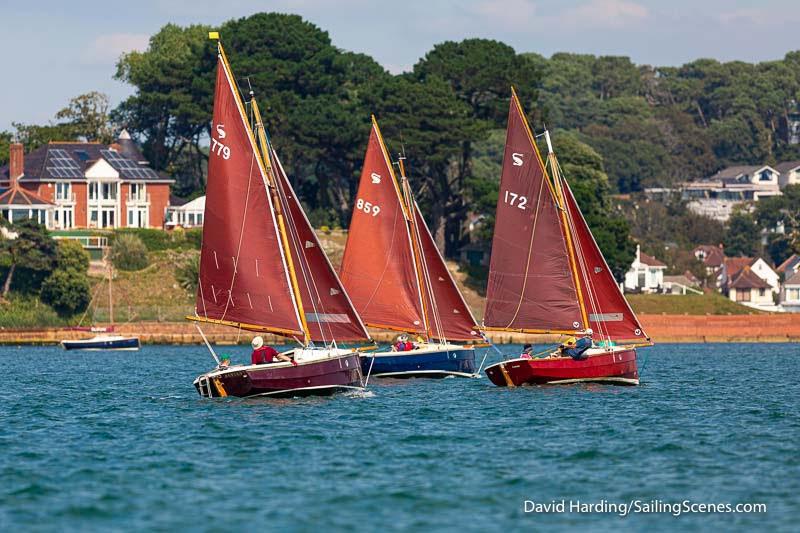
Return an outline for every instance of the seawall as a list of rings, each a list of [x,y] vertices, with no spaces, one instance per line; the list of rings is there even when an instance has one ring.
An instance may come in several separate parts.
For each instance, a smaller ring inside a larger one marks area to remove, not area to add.
[[[800,342],[800,314],[742,315],[664,315],[640,315],[640,319],[645,330],[656,343],[749,342]],[[126,335],[138,335],[144,344],[199,344],[203,341],[194,324],[186,322],[141,322],[117,325],[115,334]],[[92,334],[56,328],[35,329],[0,329],[0,345],[23,345],[56,344],[65,339],[89,338]],[[253,333],[220,326],[204,325],[203,330],[210,341],[216,344],[228,345],[249,343]],[[541,343],[557,342],[559,336],[539,336],[535,338],[517,333],[492,332],[488,337],[497,344],[534,342]],[[379,342],[390,342],[396,334],[383,331],[373,331],[373,337]],[[270,343],[282,343],[285,339],[266,335],[265,340]]]

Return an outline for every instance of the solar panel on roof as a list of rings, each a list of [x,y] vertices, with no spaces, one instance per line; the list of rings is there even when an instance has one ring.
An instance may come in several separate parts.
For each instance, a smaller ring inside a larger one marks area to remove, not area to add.
[[[79,178],[84,177],[79,166],[65,150],[61,149],[51,149],[48,151],[47,170],[51,176],[58,178]]]

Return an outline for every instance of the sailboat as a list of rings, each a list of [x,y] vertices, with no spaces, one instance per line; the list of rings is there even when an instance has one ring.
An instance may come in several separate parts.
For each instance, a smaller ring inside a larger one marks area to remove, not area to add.
[[[544,133],[548,148],[547,167],[543,161],[516,93],[512,90],[487,290],[486,308],[482,329],[490,331],[509,331],[533,334],[557,334],[592,338],[591,346],[578,361],[557,351],[542,357],[523,357],[507,360],[487,367],[486,372],[491,381],[497,386],[518,386],[524,384],[591,382],[637,385],[639,381],[635,348],[652,344],[618,286],[561,172],[548,132]]]
[[[139,350],[140,346],[139,338],[134,336],[129,336],[100,334],[88,339],[70,340],[62,340],[60,344],[63,349],[68,350],[117,350],[134,351]],[[79,331],[86,331],[94,333],[110,333],[114,331],[114,315],[112,286],[113,268],[110,260],[107,256],[108,287],[109,309],[109,326],[103,327],[94,326],[86,327],[76,327],[71,329]]]
[[[338,347],[340,341],[370,342],[370,337],[320,244],[269,140],[255,98],[249,101],[254,127],[250,123],[222,44],[218,42],[218,56],[205,212],[195,316],[190,316],[218,364],[216,368],[196,378],[193,385],[203,397],[289,396],[330,393],[364,386],[358,350]],[[294,339],[299,346],[284,353],[291,361],[257,365],[227,365],[221,362],[201,330],[201,323],[219,324],[247,331],[268,333]],[[219,39],[212,31],[211,39]]]
[[[417,340],[408,351],[380,351],[362,355],[363,369],[378,377],[441,377],[452,376],[471,377],[475,375],[475,344],[464,344],[453,341],[481,341],[477,324],[445,264],[410,189],[402,157],[399,161],[400,181],[396,176],[377,122],[374,116],[340,272],[343,283],[363,320],[369,327],[404,332]]]

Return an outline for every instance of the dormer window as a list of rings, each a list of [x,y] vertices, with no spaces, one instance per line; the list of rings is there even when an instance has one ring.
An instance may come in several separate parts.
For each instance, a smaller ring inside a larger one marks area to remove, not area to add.
[[[767,170],[763,170],[760,174],[759,177],[759,181],[772,181],[772,176],[771,172]]]

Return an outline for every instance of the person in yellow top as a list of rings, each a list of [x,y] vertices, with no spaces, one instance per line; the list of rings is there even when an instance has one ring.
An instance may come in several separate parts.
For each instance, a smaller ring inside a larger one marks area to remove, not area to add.
[[[593,331],[591,329],[587,329],[579,339],[572,337],[567,338],[559,347],[559,352],[562,357],[570,357],[575,360],[583,360],[588,358],[587,350],[592,347],[592,335]]]

